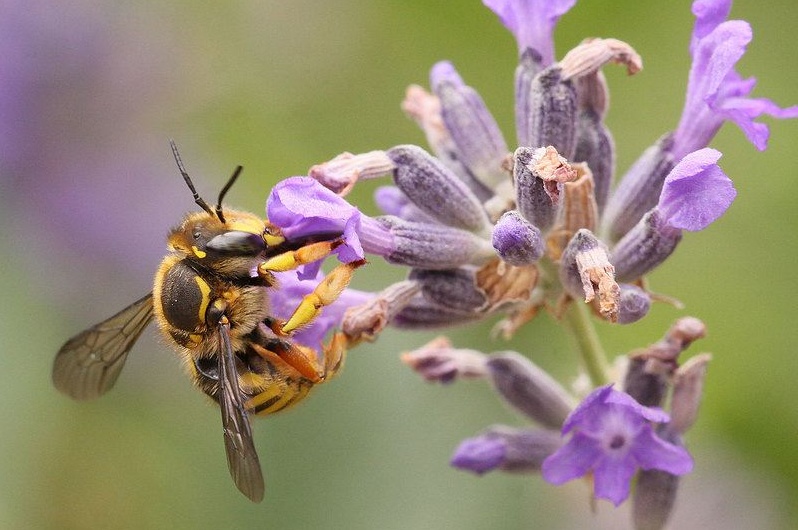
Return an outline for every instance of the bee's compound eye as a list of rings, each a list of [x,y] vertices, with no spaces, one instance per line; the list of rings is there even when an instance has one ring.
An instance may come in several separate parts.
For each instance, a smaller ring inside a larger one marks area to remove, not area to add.
[[[196,358],[194,362],[195,367],[199,373],[208,378],[217,382],[219,378],[218,364],[217,360],[212,358]]]

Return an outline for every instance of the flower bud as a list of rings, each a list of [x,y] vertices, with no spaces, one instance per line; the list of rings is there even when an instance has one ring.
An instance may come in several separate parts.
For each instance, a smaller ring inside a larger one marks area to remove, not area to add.
[[[531,91],[532,83],[535,77],[542,69],[541,58],[540,54],[530,48],[526,48],[521,54],[519,58],[519,63],[515,71],[515,117],[518,146],[532,147],[529,137],[529,122],[531,114]]]
[[[414,281],[402,281],[391,285],[381,291],[369,301],[361,304],[349,307],[346,311],[341,321],[341,329],[353,342],[363,340],[373,341],[398,312],[408,305],[413,297],[421,291],[421,285]]]
[[[458,157],[457,149],[452,138],[443,121],[441,110],[440,99],[423,88],[417,85],[410,85],[407,90],[405,98],[402,103],[402,108],[406,114],[414,120],[424,132],[428,143],[436,157],[462,180],[481,201],[486,201],[493,195],[492,191],[473,176],[470,171]]]
[[[486,374],[486,356],[480,352],[473,350],[452,348],[451,343],[444,337],[438,337],[420,348],[413,351],[402,354],[401,360],[428,381],[444,383],[449,383],[459,378],[483,378]]]
[[[450,62],[443,61],[436,64],[431,71],[431,88],[440,100],[442,118],[456,148],[456,155],[477,179],[491,189],[507,178],[501,167],[502,162],[509,151],[499,128],[482,99],[476,91],[465,84]]]
[[[654,469],[650,470],[641,470],[637,476],[637,482],[633,498],[633,518],[635,530],[659,530],[664,528],[673,509],[680,480],[680,477],[660,470]]]
[[[309,171],[308,175],[318,181],[323,185],[340,196],[344,196],[349,193],[357,181],[371,179],[390,174],[394,168],[394,164],[386,155],[384,151],[372,151],[370,152],[356,155],[346,152],[325,163],[312,166]]]
[[[544,460],[561,446],[562,442],[558,432],[544,429],[520,429],[499,425],[494,425],[476,437],[465,440],[459,445],[450,461],[452,466],[479,474],[496,469],[508,472],[529,473],[539,471]]]
[[[485,317],[482,313],[457,311],[450,308],[430,301],[421,294],[417,294],[409,301],[407,305],[392,318],[390,324],[394,327],[402,329],[432,329],[469,323]]]
[[[493,247],[504,261],[510,265],[521,266],[532,264],[542,257],[545,247],[540,230],[522,217],[518,211],[513,210],[505,213],[498,221],[494,227],[492,238]]]
[[[548,374],[525,357],[515,352],[508,351],[493,354],[488,358],[487,367],[489,376],[495,388],[507,403],[541,425],[555,430],[559,429],[575,406],[574,401],[565,389]]]
[[[676,370],[675,375],[673,393],[671,401],[671,412],[672,422],[668,427],[677,433],[684,434],[692,426],[696,419],[703,392],[703,386],[706,375],[707,364],[712,359],[710,354],[701,354],[690,359]]]
[[[540,230],[545,231],[549,229],[553,223],[558,209],[560,190],[564,183],[577,179],[577,172],[558,153],[553,147],[533,149],[525,147],[519,147],[514,154],[513,175],[515,184],[516,200],[518,210],[526,219]]]
[[[555,64],[546,68],[536,75],[529,89],[529,109],[528,130],[526,134],[530,147],[554,146],[562,156],[568,159],[572,158],[576,142],[577,97],[576,90],[572,81],[563,79],[562,72],[560,66]]]
[[[428,215],[447,225],[475,232],[487,232],[490,226],[490,222],[478,198],[450,171],[438,160],[419,147],[411,145],[396,146],[387,151],[387,155],[395,164],[394,181],[398,188],[417,206]]]
[[[408,278],[418,283],[425,298],[434,303],[462,312],[477,312],[482,310],[487,306],[488,301],[484,292],[477,288],[475,275],[473,271],[461,268],[444,270],[435,270],[413,269]]]
[[[496,254],[489,242],[467,231],[436,224],[409,222],[394,216],[383,216],[374,219],[378,224],[389,233],[392,239],[392,246],[380,254],[390,263],[426,269],[450,269],[466,264],[479,264]]]
[[[651,306],[651,298],[643,289],[631,284],[620,284],[620,304],[617,324],[628,324],[636,322],[646,316]]]
[[[672,155],[673,141],[672,135],[668,134],[659,139],[657,143],[645,150],[622,178],[608,201],[603,218],[603,233],[607,234],[611,241],[618,241],[638,223],[644,215],[657,204],[666,177],[677,162]]]
[[[612,260],[615,266],[616,276],[619,281],[630,282],[638,279],[658,266],[668,258],[682,239],[682,231],[670,226],[665,222],[657,209],[653,209],[631,230],[621,239],[613,249]]]
[[[577,119],[577,135],[574,162],[586,162],[593,176],[594,186],[594,196],[599,214],[603,211],[607,201],[615,169],[615,147],[614,140],[604,121],[607,102],[607,90],[605,78],[601,72],[597,72],[591,75],[578,79],[576,84],[579,97],[579,113]]]

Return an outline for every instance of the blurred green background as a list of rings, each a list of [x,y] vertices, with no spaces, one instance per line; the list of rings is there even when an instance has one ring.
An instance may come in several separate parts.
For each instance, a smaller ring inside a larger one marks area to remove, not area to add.
[[[211,200],[236,164],[246,167],[228,201],[259,213],[272,184],[344,151],[359,152],[425,140],[398,108],[407,84],[426,84],[430,65],[450,58],[468,83],[478,89],[512,140],[512,80],[516,57],[516,42],[480,2],[261,1],[209,2],[0,1],[0,112],[6,114],[0,156],[0,206],[3,306],[0,327],[3,367],[0,371],[0,528],[570,528],[627,525],[628,513],[602,502],[592,514],[585,482],[550,488],[538,477],[491,474],[480,478],[448,468],[448,458],[459,441],[494,423],[523,424],[479,382],[444,387],[426,384],[399,363],[398,352],[421,345],[437,333],[387,333],[376,343],[351,351],[344,374],[291,412],[253,422],[256,440],[267,481],[266,500],[254,506],[236,491],[227,473],[217,410],[192,388],[174,355],[150,329],[138,344],[114,390],[96,403],[75,403],[54,391],[49,380],[52,358],[65,339],[147,293],[164,249],[164,233],[194,204],[174,166],[166,139],[175,138],[200,193]],[[607,349],[617,355],[658,340],[674,319],[687,313],[705,320],[710,334],[687,353],[713,352],[702,415],[687,440],[698,466],[683,482],[673,528],[792,528],[798,511],[798,400],[796,348],[796,171],[793,166],[798,122],[771,122],[770,149],[758,153],[734,125],[726,125],[712,145],[724,153],[721,163],[740,193],[729,213],[703,233],[688,234],[674,257],[650,278],[652,288],[684,301],[684,312],[660,303],[641,324],[625,328],[600,325]],[[560,21],[556,35],[558,57],[587,36],[611,36],[630,42],[644,58],[645,70],[631,79],[618,67],[606,67],[612,98],[608,121],[617,141],[619,173],[660,135],[676,126],[683,102],[692,19],[689,2],[582,1]],[[760,79],[754,96],[771,98],[782,106],[798,103],[797,63],[792,43],[798,16],[793,0],[736,2],[731,17],[751,21],[755,37],[738,71]],[[552,319],[543,316],[507,343],[488,338],[493,322],[449,332],[455,344],[485,350],[516,349],[569,383],[577,373],[574,346]],[[370,291],[403,275],[376,260],[356,278],[356,287]],[[377,183],[366,183],[352,197],[371,214],[370,194]]]

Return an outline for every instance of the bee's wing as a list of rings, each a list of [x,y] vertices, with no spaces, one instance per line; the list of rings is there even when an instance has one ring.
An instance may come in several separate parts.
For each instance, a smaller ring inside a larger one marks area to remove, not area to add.
[[[239,387],[234,355],[229,335],[229,323],[220,323],[219,328],[221,342],[219,356],[219,402],[221,411],[225,446],[229,470],[234,481],[239,490],[254,502],[260,502],[264,494],[264,481],[258,457],[254,445],[251,427]]]
[[[57,389],[75,399],[84,400],[96,398],[108,391],[114,384],[125,362],[128,353],[144,329],[151,320],[153,313],[152,292],[113,316],[83,331],[66,342],[56,355],[53,366],[52,379]]]

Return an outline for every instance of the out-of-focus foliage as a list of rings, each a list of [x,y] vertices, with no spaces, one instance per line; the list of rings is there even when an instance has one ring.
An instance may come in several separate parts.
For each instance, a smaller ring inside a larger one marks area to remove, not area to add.
[[[246,168],[228,201],[252,211],[261,211],[270,186],[344,150],[358,152],[411,142],[423,144],[423,136],[398,108],[407,83],[426,83],[428,68],[439,59],[451,59],[468,83],[479,90],[511,138],[515,42],[481,2],[212,2],[20,2],[0,1],[0,122],[0,200],[3,306],[0,322],[0,398],[5,405],[0,425],[0,528],[197,528],[226,527],[305,528],[566,528],[628,521],[626,512],[601,503],[594,520],[584,483],[555,488],[527,476],[489,475],[479,479],[448,467],[451,449],[489,423],[516,421],[481,383],[438,387],[425,384],[398,362],[398,353],[435,335],[390,333],[351,352],[344,373],[291,413],[254,422],[256,441],[267,479],[266,500],[254,506],[236,491],[227,472],[217,410],[192,388],[169,349],[150,331],[133,352],[115,390],[95,403],[74,403],[52,389],[49,373],[53,355],[68,336],[124,307],[150,289],[168,228],[194,205],[172,161],[166,138],[175,138],[199,191],[211,201],[236,163]],[[623,328],[599,326],[609,351],[620,354],[657,340],[674,319],[689,312],[707,322],[710,334],[690,352],[713,351],[703,411],[689,439],[697,470],[684,479],[675,524],[679,527],[789,527],[798,510],[798,399],[794,294],[798,291],[794,156],[798,124],[773,121],[770,149],[760,154],[729,124],[712,145],[724,153],[721,163],[740,193],[728,215],[704,232],[687,236],[674,257],[651,277],[651,288],[682,300],[685,312],[658,303],[643,323]],[[692,21],[688,2],[582,1],[560,21],[556,35],[558,57],[586,36],[616,37],[631,43],[645,60],[644,72],[630,79],[618,68],[606,68],[612,96],[609,124],[618,144],[619,172],[679,118],[689,63],[688,46]],[[798,11],[790,0],[767,5],[738,1],[731,16],[751,21],[755,37],[739,71],[759,78],[757,93],[786,106],[798,102],[794,52],[788,43],[798,20]],[[517,349],[568,382],[575,376],[576,354],[555,321],[544,315],[508,343],[489,339],[491,323],[451,332],[454,343],[486,350]],[[354,286],[371,290],[402,273],[375,261],[358,275]],[[358,190],[352,201],[369,205],[372,182]]]

